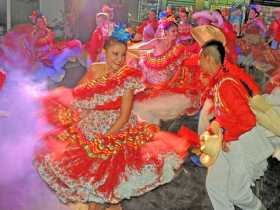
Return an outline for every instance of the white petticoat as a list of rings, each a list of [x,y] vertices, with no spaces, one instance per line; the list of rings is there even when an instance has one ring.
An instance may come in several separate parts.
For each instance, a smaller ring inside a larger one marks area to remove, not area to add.
[[[191,107],[192,107],[192,102],[191,98],[183,94],[169,93],[164,93],[159,96],[146,99],[139,101],[135,100],[133,107],[133,112],[138,115],[138,117],[142,120],[152,123],[157,124],[159,124],[160,120],[165,120],[163,121],[174,119],[180,116],[185,113],[185,110]]]

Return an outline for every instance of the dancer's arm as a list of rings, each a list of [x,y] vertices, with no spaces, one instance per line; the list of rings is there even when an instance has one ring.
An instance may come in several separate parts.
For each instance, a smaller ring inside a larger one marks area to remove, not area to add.
[[[147,42],[133,45],[128,48],[128,50],[150,50],[154,49],[156,45],[158,45],[161,40],[164,40],[161,38],[155,38]]]
[[[107,134],[114,134],[118,133],[121,128],[127,123],[130,117],[133,101],[134,92],[133,90],[129,90],[123,97],[122,95],[121,104],[120,116],[119,117],[108,132]]]

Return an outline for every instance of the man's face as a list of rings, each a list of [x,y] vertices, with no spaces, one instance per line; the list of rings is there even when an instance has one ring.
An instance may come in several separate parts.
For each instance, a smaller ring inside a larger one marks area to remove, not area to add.
[[[210,56],[204,55],[201,51],[199,61],[199,65],[201,69],[204,73],[210,73],[210,71],[209,66],[211,65],[209,57]]]

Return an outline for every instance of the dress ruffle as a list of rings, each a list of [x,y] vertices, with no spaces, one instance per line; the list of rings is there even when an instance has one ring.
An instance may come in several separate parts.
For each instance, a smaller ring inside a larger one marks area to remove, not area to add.
[[[115,82],[115,75],[94,86],[84,85],[83,88],[92,88],[88,94],[80,86],[73,92],[68,89],[58,90],[48,96],[43,102],[45,109],[45,115],[50,125],[54,127],[51,131],[45,134],[44,139],[45,146],[36,154],[35,163],[40,175],[57,194],[61,202],[80,202],[117,203],[121,200],[140,195],[160,185],[171,181],[183,161],[189,146],[186,140],[172,134],[160,132],[156,125],[139,122],[132,113],[129,121],[119,133],[114,135],[107,135],[106,133],[115,121],[120,111],[120,106],[109,106],[100,108],[100,105],[107,105],[124,94],[129,89],[142,87],[137,78],[133,77],[134,71],[125,71],[116,76],[122,79]],[[93,100],[98,95],[101,99],[91,106],[78,106],[80,101]],[[77,97],[77,89],[81,97]]]

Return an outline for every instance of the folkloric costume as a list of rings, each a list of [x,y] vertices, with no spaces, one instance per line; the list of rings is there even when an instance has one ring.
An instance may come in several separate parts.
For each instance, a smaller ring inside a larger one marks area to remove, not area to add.
[[[101,27],[97,27],[93,33],[91,35],[90,40],[86,43],[85,48],[89,54],[89,55],[91,62],[96,62],[99,60],[99,56],[101,53],[105,43],[105,37],[103,36],[102,29]]]
[[[4,35],[0,40],[0,64],[5,70],[9,71],[10,69],[23,71],[27,73],[29,72],[33,72],[36,61],[32,55],[33,48],[32,43],[33,43],[32,38],[30,34],[33,30],[33,24],[20,24],[17,25]]]
[[[212,40],[218,40],[223,43],[224,46],[226,46],[226,42],[227,40],[223,32],[219,29],[213,26],[209,25],[203,25],[205,26],[200,26],[196,27],[191,30],[192,35],[199,45],[199,46],[203,46],[207,41]],[[258,94],[260,93],[260,89],[259,88],[256,84],[251,76],[244,70],[238,67],[237,65],[233,64],[226,58],[224,62],[224,65],[231,75],[233,75],[241,81],[249,85],[250,89],[252,90],[254,94]],[[202,113],[200,116],[200,123],[198,129],[199,133],[200,133],[206,129],[204,122],[206,122],[209,117],[209,120],[212,116],[211,115],[206,119],[201,119],[206,116]],[[194,56],[191,61],[194,63],[191,65],[199,65],[199,60],[198,56]],[[205,94],[203,94],[200,104],[203,105],[204,102],[205,104]],[[205,80],[209,80],[209,75],[204,75]],[[209,112],[204,108],[202,112],[207,111],[205,112]]]
[[[265,41],[265,38],[267,31],[265,24],[262,18],[257,16],[247,21],[243,28],[244,33],[244,37],[239,41],[240,43],[241,52],[242,52],[244,58],[241,59],[252,56],[252,63],[248,65],[253,65],[258,69],[265,72],[268,72],[272,70],[276,69],[279,64],[279,62],[277,58],[280,54],[276,51],[272,51]],[[253,9],[253,11],[258,11],[255,9]],[[243,62],[242,60],[239,62]]]
[[[117,203],[123,199],[129,198],[140,195],[162,184],[169,182],[174,177],[175,172],[184,160],[188,146],[186,141],[174,135],[160,132],[157,126],[138,121],[135,115],[131,114],[128,122],[116,135],[106,135],[120,115],[121,97],[130,89],[138,90],[143,88],[141,81],[141,73],[137,70],[128,67],[124,67],[116,72],[112,72],[97,80],[92,80],[80,85],[73,89],[58,89],[45,98],[44,105],[48,122],[55,128],[44,135],[45,146],[37,153],[35,164],[41,176],[57,194],[62,202],[78,202]]]
[[[179,38],[179,42],[183,42],[187,41],[191,39],[191,36],[190,31],[192,27],[189,23],[187,23],[180,21],[178,25]]]
[[[152,19],[154,20],[146,19],[148,20],[144,20],[137,28],[137,33],[142,34],[143,36],[143,41],[148,41],[154,38],[155,35],[159,24],[157,19]]]
[[[280,69],[279,69],[276,71],[275,72],[267,83],[266,86],[266,91],[267,93],[271,93],[274,88],[279,87],[280,87]]]
[[[190,68],[186,65],[184,63],[191,55],[184,44],[178,44],[173,46],[161,56],[155,56],[152,52],[147,54],[141,61],[143,75],[146,88],[143,92],[139,93],[136,98],[133,109],[142,119],[154,123],[159,124],[160,120],[170,120],[185,114],[194,114],[198,109],[198,98],[202,88],[199,79],[200,72],[196,66]]]
[[[179,36],[178,41],[183,43],[187,43],[192,39],[190,31],[192,27],[192,26],[188,21],[188,11],[187,13],[186,8],[183,7],[179,9],[179,14],[183,14],[186,15],[182,17],[179,22],[178,27]]]
[[[208,171],[206,179],[206,187],[213,206],[215,210],[225,210],[223,209],[234,210],[234,205],[244,209],[252,209],[257,210],[263,208],[261,201],[252,192],[251,187],[256,179],[263,175],[267,165],[266,159],[273,154],[274,149],[272,144],[267,140],[263,128],[256,122],[256,117],[249,104],[249,100],[254,94],[258,94],[259,90],[249,77],[240,71],[232,64],[226,62],[212,77],[210,80],[203,97],[204,104],[201,113],[200,120],[205,120],[207,121],[202,130],[209,130],[211,134],[211,128],[207,128],[212,120],[217,121],[223,130],[223,141],[229,143],[229,151],[225,152],[221,150],[221,144],[216,152],[216,160],[208,167]],[[206,150],[211,151],[208,147]],[[195,40],[198,37],[194,36]]]
[[[63,68],[68,59],[74,56],[79,56],[81,52],[81,43],[77,40],[55,42],[54,37],[54,33],[46,26],[42,28],[35,25],[39,19],[42,19],[43,23],[46,24],[46,20],[42,15],[33,10],[31,18],[33,22],[33,25],[29,24],[21,24],[16,26],[1,39],[0,50],[0,64],[8,71],[13,70],[18,70],[30,75],[36,80],[48,79],[46,78],[49,77],[55,81],[59,81],[63,79],[65,73]]]
[[[49,78],[56,82],[60,82],[65,77],[65,71],[64,66],[70,58],[75,57],[81,55],[81,42],[78,40],[63,41],[55,42],[55,36],[54,32],[47,27],[47,23],[45,17],[35,11],[33,11],[31,18],[33,20],[34,28],[31,35],[34,39],[34,53],[36,57],[36,60],[40,63],[37,68],[34,78],[39,81]],[[46,27],[43,29],[36,25],[40,18],[43,20]]]
[[[100,24],[102,25],[97,26],[95,30],[91,35],[90,39],[85,45],[85,49],[86,49],[88,53],[90,58],[90,62],[97,62],[101,60],[102,60],[101,55],[106,41],[112,32],[113,22],[112,24],[109,20],[109,15],[106,13],[101,12],[103,13],[99,13],[95,16],[98,18],[103,16],[106,20],[105,20]]]
[[[230,142],[229,152],[220,151],[214,164],[208,168],[206,183],[207,190],[214,208],[218,210],[229,209],[234,209],[232,199],[234,204],[244,209],[260,209],[262,205],[258,199],[253,193],[250,187],[256,179],[263,175],[267,165],[266,159],[273,153],[273,147],[265,138],[263,132],[262,133],[260,127],[256,122],[256,118],[249,106],[249,95],[246,88],[239,79],[231,74],[230,70],[220,69],[210,82],[209,88],[207,94],[208,100],[205,104],[212,104],[208,110],[213,110],[207,115],[212,115],[224,130],[223,139],[224,142]]]
[[[273,20],[269,28],[269,32],[270,32],[272,39],[273,37],[272,43],[271,45],[272,49],[279,49],[280,39],[280,8],[277,8],[273,10],[273,14],[276,16],[275,20]]]

